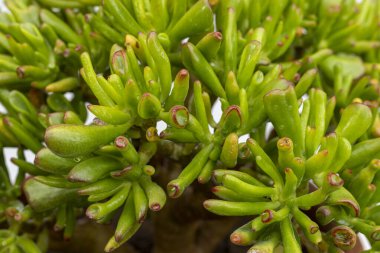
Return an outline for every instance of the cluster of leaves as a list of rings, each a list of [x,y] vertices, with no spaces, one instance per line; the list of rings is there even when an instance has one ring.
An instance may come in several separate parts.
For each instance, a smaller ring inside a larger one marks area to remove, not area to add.
[[[6,109],[0,120],[0,140],[3,147],[18,147],[18,157],[11,160],[19,169],[16,182],[12,185],[3,158],[0,185],[0,219],[7,222],[8,229],[0,230],[0,252],[46,252],[47,226],[53,221],[55,230],[64,230],[65,238],[71,238],[77,217],[83,209],[88,217],[102,223],[114,219],[121,210],[114,235],[104,249],[109,252],[126,242],[139,228],[151,209],[155,213],[164,207],[167,197],[178,198],[194,181],[208,185],[219,199],[205,200],[204,207],[210,212],[224,216],[251,216],[252,220],[231,234],[231,241],[238,245],[253,245],[249,252],[271,252],[280,247],[285,253],[302,252],[302,247],[309,252],[341,252],[355,247],[357,231],[366,235],[374,250],[380,250],[380,160],[380,120],[378,111],[380,70],[380,1],[366,0],[359,4],[352,0],[279,0],[261,1],[239,0],[152,0],[148,1],[88,0],[71,1],[67,0],[10,1],[6,2],[9,11],[0,14],[0,101]],[[162,157],[183,165],[181,173],[167,180],[166,190],[156,183],[155,176],[164,166]],[[36,154],[34,164],[27,162],[23,156],[27,148]],[[212,107],[220,107],[223,115],[217,120],[212,113]],[[97,117],[86,125],[86,102],[88,110]],[[157,123],[164,121],[168,127],[158,134]],[[247,142],[238,140],[247,135]]]

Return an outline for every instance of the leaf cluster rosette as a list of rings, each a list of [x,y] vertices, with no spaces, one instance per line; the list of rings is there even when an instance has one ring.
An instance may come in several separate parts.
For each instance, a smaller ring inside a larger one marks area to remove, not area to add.
[[[376,187],[372,183],[376,174],[376,160],[368,167],[355,176],[357,180],[361,179],[373,193],[371,194],[352,185],[347,183],[345,172],[353,161],[366,162],[354,154],[357,150],[352,151],[350,142],[361,147],[366,141],[356,141],[369,132],[373,120],[376,116],[366,104],[354,103],[344,109],[333,132],[325,135],[325,130],[331,119],[332,114],[328,112],[331,108],[326,100],[326,95],[322,90],[311,89],[307,100],[303,101],[303,107],[299,114],[295,91],[291,86],[284,90],[273,90],[264,97],[264,106],[277,134],[277,148],[266,145],[262,148],[254,139],[248,139],[246,144],[242,145],[240,150],[241,158],[252,160],[261,173],[264,172],[270,179],[266,185],[254,178],[257,172],[250,170],[246,173],[227,170],[215,170],[214,177],[219,185],[213,188],[213,193],[224,200],[207,200],[204,204],[207,209],[219,215],[259,215],[251,221],[234,232],[231,236],[231,241],[239,245],[247,245],[255,243],[251,250],[273,250],[281,243],[284,249],[302,252],[297,242],[297,229],[300,228],[302,232],[298,234],[310,250],[346,250],[355,246],[356,236],[351,227],[375,238],[379,229],[375,222],[367,226],[359,227],[374,218],[361,218],[361,207],[374,205],[378,202],[373,196]],[[320,229],[320,225],[324,226],[335,220],[343,225],[328,232]],[[340,220],[344,215],[336,212],[328,219],[322,220],[323,214],[327,215],[329,209],[338,209],[347,215],[346,222]],[[318,206],[317,216],[319,224],[308,217],[304,212]],[[353,115],[360,115],[361,121],[356,121]],[[280,231],[280,235],[272,235],[273,231]],[[289,217],[293,218],[293,229],[290,222]],[[344,237],[348,241],[339,241]]]
[[[45,8],[32,1],[4,1],[9,11],[0,13],[2,22],[0,27],[1,33],[0,37],[1,57],[1,86],[13,89],[27,89],[31,86],[40,89],[44,89],[48,92],[64,92],[76,90],[82,81],[77,78],[77,72],[80,67],[79,57],[82,51],[91,52],[91,57],[97,61],[96,67],[102,70],[106,68],[108,59],[108,51],[112,44],[96,33],[86,19],[83,11],[74,9],[56,10]],[[98,42],[102,47],[95,46]],[[94,11],[90,9],[86,11]]]
[[[357,231],[363,233],[371,242],[374,249],[379,248],[379,191],[378,154],[380,150],[378,105],[379,95],[379,2],[367,0],[359,4],[352,0],[289,1],[207,0],[155,1],[42,0],[6,2],[11,13],[1,15],[0,36],[0,85],[13,91],[0,90],[0,100],[7,110],[0,123],[0,140],[4,147],[16,146],[32,150],[36,155],[33,166],[21,157],[12,160],[21,170],[20,183],[26,173],[34,176],[27,179],[22,187],[28,202],[27,210],[56,217],[54,229],[62,230],[66,239],[72,234],[79,209],[85,208],[86,216],[102,224],[118,217],[114,235],[104,249],[111,252],[130,239],[149,215],[164,208],[166,197],[179,198],[196,181],[207,186],[216,184],[211,191],[220,198],[204,201],[204,207],[213,213],[224,216],[254,216],[252,220],[232,233],[231,242],[240,245],[253,245],[249,252],[272,252],[282,247],[285,252],[302,252],[302,246],[310,252],[341,252],[355,247]],[[159,174],[163,166],[155,160],[165,155],[182,165],[181,172],[174,178],[167,179],[166,192],[156,181],[155,173]],[[87,109],[97,118],[86,124],[85,102],[89,102]],[[219,120],[213,117],[212,109],[219,106],[223,114]],[[168,126],[158,135],[156,126],[160,120]],[[69,100],[62,93],[74,92],[74,100]],[[249,139],[245,142],[239,138],[247,135]],[[29,85],[38,89],[27,92]]]

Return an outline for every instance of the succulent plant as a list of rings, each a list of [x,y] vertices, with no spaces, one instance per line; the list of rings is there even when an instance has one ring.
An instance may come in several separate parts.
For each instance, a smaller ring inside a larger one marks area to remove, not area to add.
[[[84,215],[100,224],[112,223],[112,235],[105,247],[106,252],[116,250],[133,237],[148,218],[156,229],[154,252],[213,252],[228,231],[234,230],[229,238],[234,245],[249,246],[248,252],[344,252],[356,247],[358,231],[366,236],[375,252],[380,249],[380,156],[379,82],[380,78],[380,1],[363,0],[360,4],[353,0],[272,0],[268,1],[232,0],[135,0],[129,1],[107,0],[19,0],[5,2],[9,12],[0,12],[0,101],[6,111],[0,115],[0,141],[3,154],[10,147],[18,147],[18,156],[11,159],[19,170],[15,183],[11,180],[5,161],[1,159],[0,182],[0,252],[47,252],[50,231],[63,231],[63,239],[73,238],[76,224]],[[25,158],[26,149],[34,153],[34,163]],[[88,111],[96,117],[91,122],[87,120]],[[215,116],[215,109],[222,111],[220,118]]]

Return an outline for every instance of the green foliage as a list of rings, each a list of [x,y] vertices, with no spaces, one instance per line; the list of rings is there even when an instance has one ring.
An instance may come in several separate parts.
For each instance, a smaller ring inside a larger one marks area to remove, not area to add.
[[[378,113],[380,69],[380,1],[365,0],[358,4],[353,0],[272,0],[268,1],[244,0],[146,0],[142,1],[94,0],[20,0],[5,2],[10,12],[0,12],[0,101],[7,111],[0,115],[0,142],[3,148],[18,147],[18,157],[11,160],[19,169],[15,184],[11,182],[3,158],[0,165],[0,223],[6,223],[7,229],[0,230],[0,252],[46,252],[50,219],[55,223],[54,230],[63,230],[65,240],[71,237],[81,210],[91,219],[102,224],[114,219],[116,225],[115,232],[105,247],[106,253],[114,250],[131,238],[151,214],[164,208],[167,197],[180,198],[191,185],[205,184],[219,198],[205,200],[204,209],[221,216],[250,216],[251,220],[234,231],[230,238],[232,243],[252,247],[248,252],[272,252],[281,248],[285,253],[302,252],[341,252],[355,247],[357,231],[367,236],[374,250],[380,250],[380,121]],[[166,189],[158,178],[171,162],[181,164],[180,175],[165,177]],[[31,234],[24,231],[23,224],[33,221],[39,233]],[[36,154],[34,164],[27,162],[23,156],[26,149]],[[222,116],[215,120],[212,108],[217,106],[219,101]],[[97,118],[86,125],[87,109]],[[168,126],[158,135],[157,124],[164,121]],[[246,142],[240,138],[249,135]]]

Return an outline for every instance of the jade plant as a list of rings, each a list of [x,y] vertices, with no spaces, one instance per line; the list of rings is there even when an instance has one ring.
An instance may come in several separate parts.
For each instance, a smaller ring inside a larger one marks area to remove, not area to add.
[[[236,250],[252,253],[271,252],[346,252],[357,248],[360,244],[359,232],[371,243],[368,252],[380,252],[380,118],[378,110],[380,99],[380,0],[364,0],[358,3],[354,0],[127,0],[4,0],[7,10],[0,12],[0,101],[3,107],[0,124],[1,159],[0,178],[0,253],[75,252],[226,252],[227,241],[239,246]],[[17,148],[17,156],[11,158],[12,168],[4,155],[10,148]],[[15,179],[11,177],[13,168],[18,167]],[[95,242],[105,237],[106,241],[100,246]]]

